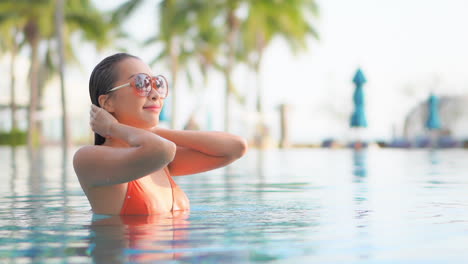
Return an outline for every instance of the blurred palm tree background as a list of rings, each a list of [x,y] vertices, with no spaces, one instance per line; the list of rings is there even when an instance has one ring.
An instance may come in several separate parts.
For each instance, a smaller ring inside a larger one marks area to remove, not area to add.
[[[214,72],[220,72],[225,80],[224,93],[224,130],[230,132],[232,104],[233,100],[245,106],[246,95],[233,83],[233,70],[240,65],[247,66],[258,76],[260,72],[265,50],[275,38],[283,38],[294,53],[307,49],[306,38],[319,38],[311,18],[318,17],[318,8],[315,0],[283,0],[267,1],[245,0],[163,0],[154,3],[154,10],[158,28],[139,45],[149,47],[157,45],[162,47],[160,53],[150,60],[150,65],[161,62],[166,64],[171,78],[170,127],[175,128],[179,118],[176,114],[180,101],[178,97],[179,75],[183,74],[191,84],[194,74],[200,74],[205,88],[209,81],[209,75]],[[67,67],[80,65],[79,51],[81,47],[71,42],[72,36],[79,36],[82,40],[93,45],[98,52],[104,49],[123,50],[115,44],[117,40],[133,40],[123,29],[123,24],[147,1],[141,0],[131,0],[125,1],[110,11],[99,10],[91,0],[3,0],[0,4],[0,57],[9,58],[10,82],[10,102],[1,107],[11,110],[11,129],[2,134],[10,144],[20,144],[25,140],[30,147],[44,144],[42,120],[38,115],[43,107],[43,99],[52,76],[60,78],[62,129],[61,138],[64,145],[71,145],[71,138],[67,110],[65,79]],[[17,90],[15,76],[23,76],[28,79],[29,101],[25,106],[19,106],[16,102]],[[263,122],[262,87],[258,77],[255,88],[257,120],[259,128],[264,126]],[[15,71],[15,62],[20,52],[27,54],[30,62],[29,71],[19,73]],[[24,132],[18,128],[17,108],[27,108],[27,127]],[[194,70],[188,65],[197,65],[198,69]],[[260,129],[255,133],[263,133],[266,129]]]

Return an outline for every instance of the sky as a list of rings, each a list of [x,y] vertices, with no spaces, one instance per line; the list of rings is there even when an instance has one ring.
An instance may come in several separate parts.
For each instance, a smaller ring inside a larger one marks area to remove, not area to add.
[[[365,85],[367,119],[369,124],[364,136],[374,139],[391,139],[394,127],[397,135],[401,135],[404,117],[411,108],[428,97],[430,91],[440,95],[459,95],[468,93],[468,37],[466,33],[468,1],[460,0],[318,0],[321,15],[313,20],[321,40],[308,39],[308,51],[292,54],[284,40],[275,39],[265,54],[259,81],[263,91],[267,123],[274,138],[279,138],[279,104],[286,103],[292,106],[290,117],[291,141],[299,143],[315,143],[325,138],[348,139],[352,134],[348,126],[353,107],[352,98],[354,86],[351,80],[357,69],[362,69],[368,81]],[[212,72],[208,87],[200,87],[201,78],[195,78],[195,88],[189,88],[184,78],[179,84],[179,105],[185,106],[179,110],[180,120],[177,127],[181,127],[191,113],[196,110],[198,121],[204,124],[208,123],[205,111],[209,110],[213,113],[211,130],[222,130],[222,118],[224,82],[220,73]],[[113,49],[96,52],[90,44],[78,43],[81,68],[67,68],[68,97],[76,131],[80,133],[86,130],[89,107],[88,80],[93,67],[106,56],[117,52]],[[254,131],[244,129],[253,123],[254,91],[257,80],[253,73],[243,67],[238,67],[235,72],[236,85],[243,93],[250,95],[246,111],[236,106],[233,112],[233,132],[249,137]],[[156,31],[155,6],[154,1],[147,1],[124,26],[131,34],[136,43],[144,40]],[[56,91],[47,93],[44,116],[53,117],[58,115],[59,103],[58,82],[54,81],[48,89]],[[130,42],[127,47],[131,53],[149,62],[161,47],[142,48]],[[94,1],[101,9],[110,9],[123,1]],[[8,84],[2,81],[0,103],[8,101]],[[155,73],[169,75],[169,69],[163,64],[154,66]],[[4,59],[0,65],[0,72],[4,77],[8,72],[8,62]],[[18,62],[19,71],[28,67],[27,55]],[[20,81],[18,86],[27,85]]]

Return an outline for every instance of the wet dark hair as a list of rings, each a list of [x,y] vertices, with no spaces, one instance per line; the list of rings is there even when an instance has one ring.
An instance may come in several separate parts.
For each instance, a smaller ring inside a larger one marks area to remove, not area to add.
[[[138,57],[125,53],[118,53],[107,57],[97,64],[93,70],[90,77],[89,84],[89,92],[92,104],[100,107],[98,99],[100,95],[107,94],[114,86],[114,85],[118,79],[118,69],[117,67],[120,62],[128,58],[132,58],[139,59]],[[105,142],[105,138],[94,132],[95,138],[94,145],[101,145]]]

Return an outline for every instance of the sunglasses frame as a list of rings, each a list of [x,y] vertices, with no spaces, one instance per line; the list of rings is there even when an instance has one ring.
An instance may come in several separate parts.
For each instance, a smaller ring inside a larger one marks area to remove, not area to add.
[[[150,78],[151,80],[151,89],[153,89],[155,85],[154,86],[152,85],[156,82],[155,79],[158,78],[162,78],[165,83],[166,83],[167,91],[165,95],[161,95],[155,87],[155,89],[159,96],[163,99],[167,98],[167,97],[169,93],[169,86],[166,78],[162,75],[151,76],[145,73],[139,73],[132,76],[133,80],[127,83],[110,89],[109,93],[122,88],[126,87],[131,86],[139,96],[143,97],[147,97],[149,94],[151,90],[150,90],[146,96],[143,96],[139,94],[139,90],[141,90],[136,87],[135,78],[139,75],[144,75]]]

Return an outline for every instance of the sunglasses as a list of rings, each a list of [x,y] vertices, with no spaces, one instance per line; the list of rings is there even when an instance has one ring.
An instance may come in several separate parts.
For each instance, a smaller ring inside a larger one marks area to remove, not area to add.
[[[147,97],[151,92],[152,88],[154,88],[162,99],[166,98],[168,94],[168,84],[167,80],[164,76],[160,75],[156,76],[150,76],[144,73],[141,73],[134,75],[132,80],[128,83],[115,87],[109,90],[110,92],[126,87],[131,86],[135,91],[137,95],[143,97]]]

